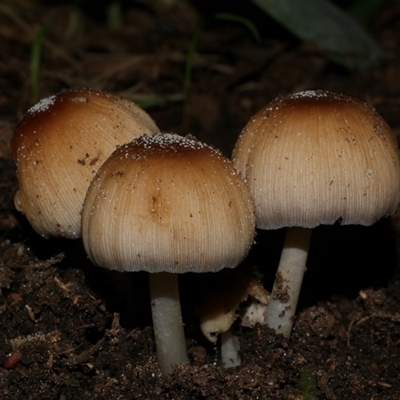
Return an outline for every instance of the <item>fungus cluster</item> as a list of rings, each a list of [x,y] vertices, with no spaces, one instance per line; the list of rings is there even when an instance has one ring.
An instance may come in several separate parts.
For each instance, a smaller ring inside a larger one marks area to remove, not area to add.
[[[233,163],[247,182],[255,202],[258,228],[265,229],[288,228],[267,312],[267,324],[276,331],[289,338],[291,331],[310,244],[312,229],[318,225],[347,224],[371,225],[378,220],[395,212],[400,202],[400,155],[394,136],[387,124],[374,109],[359,101],[346,96],[323,91],[307,91],[297,93],[284,98],[279,97],[258,112],[248,123],[241,133],[233,153]]]
[[[369,225],[395,212],[400,201],[400,154],[394,137],[385,121],[370,107],[352,98],[328,92],[310,91],[277,98],[251,118],[236,143],[231,162],[217,150],[189,136],[161,133],[150,116],[133,103],[107,93],[85,89],[70,89],[43,100],[29,110],[17,126],[11,144],[20,187],[15,196],[15,207],[24,213],[35,230],[44,237],[57,236],[73,239],[81,237],[89,258],[98,266],[121,271],[149,271],[151,305],[158,362],[163,374],[170,373],[174,364],[188,363],[180,304],[177,274],[188,272],[217,272],[224,268],[234,268],[244,259],[253,243],[256,225],[261,229],[288,228],[270,300],[265,292],[250,279],[243,279],[235,296],[224,295],[215,311],[203,313],[201,324],[203,332],[213,342],[221,332],[227,348],[235,348],[231,327],[240,303],[250,295],[267,307],[266,323],[277,332],[290,336],[304,272],[313,228],[322,224],[354,224]],[[257,311],[257,322],[265,315]]]

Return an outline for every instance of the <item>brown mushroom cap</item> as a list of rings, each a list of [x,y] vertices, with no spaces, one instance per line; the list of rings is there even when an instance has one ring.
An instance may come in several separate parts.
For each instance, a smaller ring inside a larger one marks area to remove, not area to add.
[[[16,127],[11,143],[13,156],[17,166],[19,189],[15,196],[15,205],[18,210],[24,213],[35,230],[43,236],[60,236],[70,238],[80,237],[81,225],[81,211],[84,198],[90,182],[97,170],[117,146],[128,142],[144,134],[151,135],[160,131],[147,113],[130,101],[101,91],[80,88],[62,91],[57,95],[42,100],[28,111]]]
[[[177,273],[188,272],[214,272],[226,267],[235,267],[246,255],[253,241],[255,226],[254,205],[246,185],[229,160],[218,151],[209,146],[190,138],[172,134],[158,134],[154,136],[139,138],[115,151],[100,169],[89,188],[82,213],[82,236],[87,253],[95,264],[108,268],[127,271],[170,272]]]
[[[396,141],[388,125],[372,108],[361,102],[346,96],[323,91],[306,91],[283,98],[277,98],[255,115],[246,126],[240,136],[233,153],[233,162],[247,181],[255,201],[258,227],[268,229],[295,226],[311,228],[321,224],[332,224],[338,221],[344,224],[371,225],[379,219],[394,213],[400,201],[400,156]]]

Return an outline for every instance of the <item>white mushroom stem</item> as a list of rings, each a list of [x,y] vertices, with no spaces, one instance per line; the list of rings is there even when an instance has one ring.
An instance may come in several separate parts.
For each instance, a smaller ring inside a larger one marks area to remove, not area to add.
[[[232,331],[232,326],[226,331],[221,333],[221,354],[222,364],[224,368],[228,368],[235,367],[241,365],[241,358],[239,352],[240,348],[239,339],[234,335]]]
[[[283,334],[284,337],[289,338],[291,333],[303,278],[306,269],[306,265],[311,237],[312,229],[297,227],[291,227],[287,229],[280,261],[276,275],[274,284],[267,309],[266,324],[277,332]]]
[[[177,274],[165,272],[159,273],[153,273],[149,274],[150,286],[151,305],[156,348],[158,361],[161,371],[164,375],[172,372],[173,365],[178,365],[188,363],[187,351],[181,312]]]

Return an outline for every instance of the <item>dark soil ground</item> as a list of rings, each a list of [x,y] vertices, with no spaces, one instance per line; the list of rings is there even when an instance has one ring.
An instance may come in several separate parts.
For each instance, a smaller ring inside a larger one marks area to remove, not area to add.
[[[375,107],[400,137],[400,4],[396,1],[386,1],[367,28],[384,50],[385,56],[380,65],[367,71],[350,71],[331,63],[315,45],[299,41],[249,3],[243,15],[253,21],[261,33],[263,43],[258,43],[243,25],[211,18],[218,11],[241,12],[232,5],[227,9],[217,0],[211,10],[187,2],[139,1],[124,5],[122,27],[113,30],[107,23],[105,1],[99,2],[95,11],[89,2],[77,2],[82,8],[59,2],[5,2],[0,1],[0,358],[0,399],[294,399],[400,399],[400,272],[398,260],[400,217],[395,216],[369,227],[320,227],[315,230],[296,321],[290,341],[277,336],[263,325],[248,329],[237,322],[235,329],[241,344],[242,366],[224,370],[219,364],[218,348],[207,342],[199,330],[198,309],[204,284],[216,276],[181,275],[180,283],[190,365],[178,367],[170,376],[161,376],[157,366],[152,330],[146,273],[123,275],[100,270],[89,262],[79,240],[45,240],[38,236],[13,206],[13,196],[18,186],[9,148],[9,141],[16,123],[36,100],[56,93],[63,88],[86,86],[109,91],[141,103],[163,130],[183,134],[190,133],[219,148],[229,156],[241,129],[254,113],[278,95],[309,89],[325,89],[356,97]],[[256,244],[240,269],[249,271],[271,290],[284,232],[259,232]],[[32,42],[41,26],[45,26],[37,98],[33,97],[30,81],[30,61]],[[184,96],[185,65],[189,47],[197,26],[203,26],[195,52],[188,96]]]

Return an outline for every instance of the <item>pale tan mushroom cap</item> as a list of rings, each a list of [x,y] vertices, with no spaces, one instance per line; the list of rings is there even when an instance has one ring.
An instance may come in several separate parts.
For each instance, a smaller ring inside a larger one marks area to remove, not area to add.
[[[361,102],[345,96],[321,91],[306,91],[283,98],[277,98],[255,115],[246,126],[240,136],[233,153],[233,162],[247,182],[255,201],[258,227],[268,229],[295,226],[310,228],[323,224],[333,223],[371,225],[379,219],[394,213],[400,201],[400,154],[393,134],[385,121],[370,107]]]
[[[235,267],[246,255],[253,241],[255,229],[255,214],[253,201],[243,180],[230,161],[216,150],[198,141],[173,134],[158,134],[151,137],[140,138],[116,150],[104,164],[90,185],[84,205],[82,216],[82,236],[86,251],[93,262],[106,268],[129,271],[168,272],[178,273],[189,272],[214,272],[226,267]]]
[[[80,237],[81,227],[81,211],[84,198],[90,182],[97,170],[117,146],[128,142],[142,135],[151,135],[159,131],[155,123],[146,112],[132,102],[104,92],[87,89],[72,89],[63,91],[57,95],[42,100],[29,110],[17,126],[11,143],[13,156],[17,166],[19,189],[15,196],[15,205],[18,210],[24,213],[35,230],[42,236],[60,236],[70,238]]]

